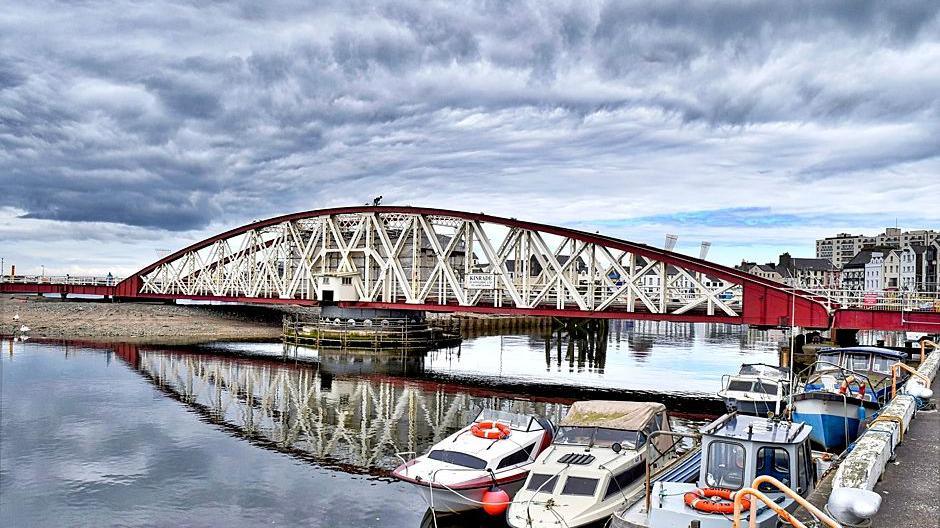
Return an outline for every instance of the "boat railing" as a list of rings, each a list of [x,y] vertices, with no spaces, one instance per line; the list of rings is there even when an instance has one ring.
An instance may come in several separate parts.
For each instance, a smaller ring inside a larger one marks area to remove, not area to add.
[[[898,362],[891,366],[891,395],[892,399],[896,396],[898,376],[898,372],[901,368],[916,377],[925,383],[925,387],[930,387],[931,383],[929,379],[915,369],[901,362]]]
[[[814,364],[807,367],[800,371],[797,375],[797,379],[802,379],[804,374],[811,369],[815,369],[816,366],[820,364],[831,365],[842,374],[842,379],[847,379],[851,376],[863,379],[868,387],[871,388],[877,400],[877,389],[884,380],[878,383],[873,383],[869,376],[837,364],[826,361],[816,361]],[[883,404],[885,402],[877,401],[875,403]],[[803,385],[805,386],[805,381]]]
[[[934,341],[927,339],[922,339],[920,342],[920,354],[919,363],[923,363],[925,359],[926,351],[926,347],[929,346],[935,350],[940,349],[940,345]]]
[[[797,528],[807,528],[805,524],[801,522],[771,498],[759,490],[760,484],[768,484],[776,488],[808,511],[821,523],[830,528],[842,528],[841,524],[819,509],[786,485],[769,475],[763,475],[757,477],[752,483],[750,487],[744,488],[736,492],[734,498],[734,510],[732,522],[732,528],[741,528],[743,512],[743,499],[749,495],[763,502],[779,516],[780,520]],[[751,500],[748,521],[748,528],[756,528],[757,510],[757,500]]]
[[[648,436],[643,449],[646,453],[644,491],[645,509],[649,512],[651,500],[651,490],[654,466],[671,453],[678,453],[677,447],[681,446],[681,441],[674,440],[677,439],[692,439],[694,444],[701,441],[701,435],[696,433],[688,433],[672,431],[654,431]],[[661,436],[668,436],[674,439],[672,445],[661,453],[653,441],[656,438]],[[651,460],[650,446],[658,455],[655,459]]]

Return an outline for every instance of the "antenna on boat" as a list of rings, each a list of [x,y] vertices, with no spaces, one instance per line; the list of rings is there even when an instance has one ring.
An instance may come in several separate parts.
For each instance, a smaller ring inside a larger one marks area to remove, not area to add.
[[[789,357],[788,362],[790,371],[787,412],[788,417],[792,417],[793,409],[793,402],[794,382],[795,372],[794,363],[795,329],[795,289],[791,293],[791,307],[790,330],[790,338]]]

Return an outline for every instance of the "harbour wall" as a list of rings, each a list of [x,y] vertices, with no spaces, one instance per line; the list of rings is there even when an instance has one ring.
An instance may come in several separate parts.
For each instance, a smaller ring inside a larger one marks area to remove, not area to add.
[[[843,511],[853,509],[853,504],[858,504],[857,500],[867,492],[871,493],[884,473],[889,461],[893,459],[895,449],[902,440],[916,414],[919,399],[899,389],[899,393],[882,411],[878,417],[857,440],[854,448],[837,468],[832,480],[832,491],[828,501],[829,509],[844,521],[852,522],[866,516]],[[940,367],[940,351],[934,350],[917,369],[918,373],[931,381],[925,385],[929,388],[933,382]],[[911,377],[904,389],[910,388],[915,377]],[[880,499],[869,494],[869,499],[880,503]]]

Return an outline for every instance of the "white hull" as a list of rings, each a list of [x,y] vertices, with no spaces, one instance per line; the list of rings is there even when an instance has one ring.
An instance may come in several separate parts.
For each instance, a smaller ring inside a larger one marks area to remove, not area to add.
[[[481,509],[483,496],[489,487],[474,488],[462,490],[453,490],[414,484],[419,490],[424,500],[433,511],[441,513],[457,513]],[[514,482],[501,484],[499,488],[509,494],[511,500],[523,485],[525,481],[525,475],[520,479]]]

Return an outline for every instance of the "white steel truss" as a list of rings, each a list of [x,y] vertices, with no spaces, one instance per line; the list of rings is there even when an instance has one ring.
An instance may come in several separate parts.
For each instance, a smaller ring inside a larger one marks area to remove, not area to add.
[[[742,310],[742,286],[646,255],[642,255],[576,232],[564,236],[512,225],[438,214],[367,211],[300,218],[245,230],[185,252],[142,275],[140,293],[184,297],[295,299],[317,301],[319,277],[346,277],[356,292],[352,302],[564,310],[739,316]]]

